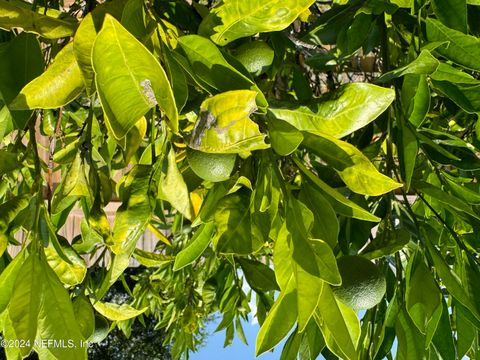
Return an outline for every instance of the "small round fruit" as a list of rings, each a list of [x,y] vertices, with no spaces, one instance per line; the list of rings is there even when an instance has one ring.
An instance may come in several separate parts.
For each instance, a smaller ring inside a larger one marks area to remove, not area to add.
[[[380,302],[384,295],[386,290],[386,281],[384,275],[380,273],[378,267],[370,261],[360,256],[344,256],[337,260],[338,267],[342,280],[342,285],[333,289],[336,298],[355,310],[366,309],[372,308]]]
[[[255,75],[259,75],[265,71],[267,67],[271,65],[273,61],[274,57],[274,51],[265,42],[259,41],[255,41],[253,42],[249,42],[241,45],[236,49],[235,54],[236,59],[251,73]]]
[[[96,313],[95,316],[95,329],[93,333],[88,340],[93,343],[98,343],[104,340],[108,335],[110,326],[108,320],[100,314]]]
[[[187,154],[187,159],[190,166],[194,173],[202,179],[214,182],[220,182],[229,179],[234,167],[236,159],[236,154],[225,154],[207,153],[195,150],[188,149]]]

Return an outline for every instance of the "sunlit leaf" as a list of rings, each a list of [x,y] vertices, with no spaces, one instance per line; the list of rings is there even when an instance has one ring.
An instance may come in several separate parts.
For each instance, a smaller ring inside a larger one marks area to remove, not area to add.
[[[116,138],[120,139],[128,132],[141,117],[158,104],[166,114],[168,123],[174,132],[178,132],[178,116],[173,94],[165,72],[155,57],[132,35],[122,27],[120,23],[111,16],[106,14],[102,29],[97,36],[92,51],[92,63],[96,75],[95,80],[98,93],[111,128]]]

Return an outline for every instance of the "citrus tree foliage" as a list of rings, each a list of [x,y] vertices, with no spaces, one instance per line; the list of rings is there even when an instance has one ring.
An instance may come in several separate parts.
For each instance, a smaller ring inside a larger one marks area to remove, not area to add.
[[[8,359],[18,359],[35,350],[41,359],[86,359],[87,347],[39,346],[39,339],[79,343],[94,338],[96,316],[106,317],[114,327],[129,335],[133,324],[153,315],[165,333],[174,358],[185,357],[202,342],[204,321],[215,313],[222,315],[218,330],[225,330],[225,346],[236,336],[245,341],[241,322],[254,315],[261,326],[256,342],[257,356],[274,348],[285,337],[280,359],[315,359],[320,356],[348,359],[391,359],[394,341],[396,359],[454,359],[479,356],[480,303],[479,231],[480,219],[478,114],[480,110],[480,2],[476,0],[336,0],[327,2],[310,0],[266,0],[180,1],[154,0],[77,1],[65,8],[62,1],[0,0],[0,296],[0,328],[5,340],[23,345],[5,348]],[[335,297],[335,290],[342,282],[335,259],[355,254],[375,262],[386,279],[386,294],[376,306],[358,314]],[[150,269],[128,289],[132,300],[120,306],[103,298],[134,259]],[[58,234],[74,208],[83,210],[80,236],[67,240]],[[153,253],[137,248],[137,242],[147,228],[160,239]],[[5,250],[19,232],[25,233],[21,252],[12,259]],[[229,169],[206,180],[197,176],[229,158]],[[216,165],[195,171],[191,164],[203,151]],[[96,253],[105,271],[93,273],[84,260]],[[113,223],[108,221],[104,207],[112,201],[121,201]],[[239,54],[249,47],[263,51],[262,59]],[[62,172],[58,187],[51,180],[54,171]],[[42,135],[49,145],[36,141]]]

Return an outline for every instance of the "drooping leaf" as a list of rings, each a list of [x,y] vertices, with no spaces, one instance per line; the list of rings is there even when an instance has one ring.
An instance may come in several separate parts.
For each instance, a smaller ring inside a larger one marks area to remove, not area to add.
[[[419,127],[422,123],[430,109],[431,100],[430,93],[430,88],[427,79],[425,75],[406,75],[404,78],[401,94],[402,105],[405,116],[415,127]]]
[[[247,255],[257,251],[263,246],[263,242],[256,238],[251,236],[250,203],[250,197],[247,192],[240,191],[227,196],[220,200],[215,211],[214,220],[216,228],[216,233],[212,241],[217,252],[225,254]]]
[[[52,246],[45,248],[45,253],[48,264],[52,268],[63,284],[71,286],[82,283],[87,271],[87,268],[84,260],[77,254],[73,248],[68,245],[63,247],[63,252],[71,262],[70,264],[60,257],[55,248]]]
[[[103,302],[98,301],[93,303],[93,307],[102,315],[111,320],[116,321],[127,320],[136,317],[144,312],[149,308],[147,307],[140,309],[135,308],[130,305],[126,304],[119,305],[119,304]]]
[[[459,31],[450,28],[444,25],[439,21],[431,18],[427,18],[426,23],[427,37],[430,42],[446,41],[448,43],[439,47],[435,51],[462,66],[475,70],[480,70],[480,65],[478,61],[480,54],[480,41],[477,37],[465,34]]]
[[[425,347],[424,345],[425,341],[422,335],[409,317],[407,312],[405,309],[401,309],[398,314],[395,326],[395,329],[398,340],[397,360],[405,360],[413,358],[420,359],[425,357]]]
[[[85,341],[75,317],[71,300],[68,292],[60,281],[55,273],[45,261],[40,261],[40,268],[35,271],[42,273],[42,282],[41,299],[38,315],[38,328],[37,339],[55,339],[66,344],[70,342],[71,346],[58,347],[52,346],[47,350],[57,358],[67,358],[77,360],[85,360],[87,347],[81,343]]]
[[[225,0],[217,7],[212,12],[211,16],[220,18],[221,24],[211,29],[205,30],[209,32],[213,30],[212,40],[219,45],[225,45],[236,39],[252,35],[261,32],[279,31],[284,29],[293,22],[296,18],[313,4],[313,0],[286,1],[276,0],[260,1],[262,0],[254,0],[246,2],[239,0]],[[216,24],[213,20],[212,24]]]
[[[131,254],[135,248],[136,243],[145,230],[150,220],[152,209],[150,194],[151,167],[146,165],[137,165],[129,174],[125,182],[126,190],[125,198],[121,206],[117,211],[113,227],[113,234],[108,244],[115,254]]]
[[[167,154],[163,157],[161,166],[158,168],[161,172],[159,180],[158,191],[158,196],[162,199],[167,201],[184,216],[188,219],[192,219],[192,208],[188,190],[183,178],[177,166],[175,152],[172,147],[171,147]]]
[[[410,260],[407,269],[407,275],[406,309],[413,322],[421,333],[426,334],[428,325],[431,321],[436,311],[441,305],[441,294],[435,281],[423,260],[421,255],[418,251]]]
[[[215,224],[212,222],[201,225],[194,235],[187,247],[183,249],[177,254],[175,258],[175,262],[173,268],[174,271],[178,270],[190,264],[196,260],[203,253],[210,243],[212,238],[213,232],[215,228]]]
[[[328,284],[324,284],[320,297],[317,311],[315,314],[315,319],[322,332],[328,348],[339,356],[349,359],[357,359],[357,354],[356,348],[358,339],[360,333],[360,325],[357,317],[353,310],[342,304],[336,300],[332,291]]]
[[[120,140],[133,127],[135,123],[151,109],[158,104],[165,113],[170,127],[174,132],[178,132],[178,116],[173,93],[164,70],[154,56],[110,15],[106,15],[102,29],[97,36],[92,51],[92,62],[95,73],[96,87],[110,127],[115,137]]]
[[[276,283],[274,271],[271,268],[259,261],[254,261],[252,260],[239,258],[239,261],[247,281],[252,288],[265,291],[274,290],[279,290],[277,283]]]
[[[295,287],[293,279],[292,279],[281,293],[270,310],[267,317],[264,322],[259,331],[256,342],[256,349],[255,354],[257,356],[271,349],[281,341],[288,333],[293,326],[297,318],[297,299]]]
[[[36,337],[38,324],[38,319],[42,298],[42,290],[45,280],[41,263],[38,255],[34,253],[30,254],[22,265],[15,280],[15,284],[8,307],[8,315],[12,323],[16,338],[25,342],[26,346],[21,348],[20,351],[23,356],[28,355],[34,343]]]
[[[255,91],[247,90],[237,90],[219,94],[205,100],[202,104],[200,110],[200,114],[193,130],[189,144],[190,147],[200,151],[214,153],[247,153],[254,150],[264,149],[269,147],[264,140],[264,136],[260,131],[258,125],[248,117],[256,110],[255,98],[257,94]]]
[[[296,106],[291,105],[283,106],[277,106],[273,103],[269,110],[276,118],[286,121],[301,131],[326,134],[336,138],[341,138],[365,126],[377,118],[380,114],[384,112],[393,101],[395,97],[393,90],[366,83],[350,83],[340,88],[335,92],[308,105]]]
[[[74,53],[83,76],[83,80],[85,84],[87,95],[90,96],[95,92],[94,72],[91,59],[92,51],[97,34],[101,29],[106,12],[119,20],[121,19],[123,7],[128,0],[117,0],[113,3],[109,2],[98,4],[92,12],[90,12],[84,17],[75,33],[74,40]]]
[[[406,189],[409,189],[411,181],[415,167],[417,154],[418,150],[418,141],[414,133],[409,126],[404,124],[400,127],[399,136],[401,137],[400,142],[398,147],[399,153],[400,168],[403,180],[404,180]]]
[[[403,186],[390,178],[380,173],[370,161],[355,147],[349,143],[339,140],[327,135],[321,134],[316,135],[305,133],[303,144],[319,156],[337,171],[342,179],[352,191],[361,194],[373,196],[378,196]]]
[[[95,328],[95,318],[93,308],[91,304],[88,300],[85,295],[81,295],[73,300],[72,304],[75,316],[75,318],[78,323],[79,329],[84,339],[88,339],[94,332]]]
[[[339,226],[336,213],[326,198],[322,194],[322,193],[312,186],[307,183],[305,183],[299,198],[310,210],[314,216],[314,222],[312,228],[312,236],[317,239],[322,239],[333,249],[338,244]]]
[[[5,0],[0,0],[0,28],[8,31],[13,28],[20,28],[27,32],[32,32],[48,39],[55,39],[72,36],[78,24],[71,22],[40,14],[31,10],[23,8]]]
[[[68,208],[78,200],[79,198],[90,195],[90,191],[86,181],[83,163],[79,152],[77,154],[66,175],[55,191],[52,201],[52,213],[57,214]]]
[[[17,277],[21,270],[26,256],[26,251],[21,251],[9,264],[0,274],[0,288],[3,290],[0,293],[0,317],[2,313],[3,314],[9,303],[12,295]]]
[[[438,235],[435,231],[428,233],[424,231],[427,239],[426,243],[428,251],[433,261],[438,275],[449,292],[455,299],[469,309],[476,318],[480,320],[480,315],[475,305],[464,289],[459,279],[458,275],[452,272],[448,265],[446,264],[444,259],[435,247],[430,241],[429,236]]]
[[[286,216],[286,226],[292,237],[292,242],[291,246],[293,250],[292,261],[294,262],[306,272],[327,282],[334,285],[339,285],[341,281],[333,252],[329,246],[322,240],[308,238],[314,218],[312,213],[304,204],[297,200],[292,199],[288,205]]]
[[[10,106],[12,110],[21,110],[41,108],[44,109],[54,109],[65,105],[71,102],[80,94],[84,87],[82,77],[73,50],[73,43],[71,42],[64,47],[57,55],[51,64],[43,74],[27,84],[13,101]]]
[[[341,212],[343,215],[353,217],[362,220],[377,222],[381,221],[380,219],[347,198],[334,189],[329,186],[309,170],[298,160],[294,159],[295,163],[299,168],[307,177],[310,181],[320,189],[324,194],[328,196],[328,199],[332,201],[332,205],[335,207],[336,211]]]
[[[7,106],[18,94],[25,85],[42,73],[44,65],[43,58],[39,43],[34,34],[22,33],[11,40],[8,44],[0,50],[0,97]],[[13,111],[8,111],[13,123],[14,127],[18,129],[24,129],[27,122],[32,115],[32,111]]]

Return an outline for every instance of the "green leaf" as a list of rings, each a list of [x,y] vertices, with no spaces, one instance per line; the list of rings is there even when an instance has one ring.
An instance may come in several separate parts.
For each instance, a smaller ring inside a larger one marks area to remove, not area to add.
[[[433,261],[437,273],[450,294],[460,303],[470,310],[476,319],[480,320],[480,315],[476,307],[466,292],[457,275],[449,268],[444,259],[429,239],[430,236],[438,236],[437,231],[425,230],[423,232],[426,237],[426,243],[428,251]]]
[[[166,69],[170,82],[172,85],[172,91],[173,91],[177,107],[180,113],[188,100],[189,96],[187,78],[182,68],[178,63],[173,57],[172,52],[165,45],[162,49],[164,50],[164,58]]]
[[[480,216],[469,206],[461,200],[432,185],[423,182],[419,182],[414,185],[419,191],[438,200],[447,206],[453,208],[454,212],[459,211],[469,215],[475,218],[480,220]]]
[[[137,165],[129,174],[125,182],[125,198],[117,212],[114,222],[112,238],[107,243],[115,254],[131,254],[134,250],[137,242],[144,232],[150,220],[152,209],[150,194],[151,166],[145,165]]]
[[[103,243],[103,239],[101,235],[89,226],[87,219],[82,219],[80,226],[81,234],[81,241],[76,242],[72,244],[73,249],[79,253],[88,253],[92,251],[96,246]]]
[[[399,156],[400,166],[402,177],[405,184],[405,188],[409,190],[411,181],[415,167],[416,159],[418,151],[418,142],[414,132],[408,126],[401,122],[399,131],[400,141],[398,145]]]
[[[52,245],[44,249],[47,261],[50,267],[52,268],[63,284],[70,286],[81,284],[86,275],[87,269],[85,262],[68,243],[68,247],[64,245],[62,250],[64,255],[69,259],[71,263],[66,262],[57,252],[56,250]]]
[[[440,320],[432,341],[435,347],[440,354],[442,354],[442,360],[453,360],[457,359],[455,347],[453,337],[453,333],[449,318],[449,314],[447,305],[444,299],[442,299],[442,312]]]
[[[293,252],[292,261],[299,265],[304,271],[329,283],[335,285],[340,285],[341,279],[336,263],[335,257],[331,248],[323,241],[309,238],[309,233],[313,223],[314,218],[312,213],[304,204],[297,200],[292,199],[288,205],[286,215],[286,226],[291,235]]]
[[[0,232],[5,232],[18,214],[23,210],[28,207],[29,204],[32,197],[28,194],[22,194],[11,199],[7,201],[0,205]]]
[[[408,315],[407,311],[405,309],[401,309],[398,314],[395,326],[395,330],[398,341],[398,347],[396,359],[400,360],[419,359],[425,358],[425,349],[424,345],[425,341],[422,335],[416,327]]]
[[[63,359],[84,360],[86,357],[87,346],[81,346],[81,341],[85,340],[81,333],[77,322],[75,316],[71,300],[68,292],[63,286],[54,272],[45,261],[40,261],[40,268],[35,271],[42,273],[42,288],[41,293],[42,299],[39,310],[38,317],[38,330],[36,339],[54,339],[62,342],[66,344],[72,343],[72,347],[61,347],[49,346],[48,349],[56,358]]]
[[[17,278],[22,268],[26,255],[26,251],[21,251],[8,265],[0,274],[0,287],[2,290],[0,293],[0,317],[2,313],[3,314],[9,303],[11,297],[14,290],[14,286]]]
[[[312,236],[317,239],[323,239],[333,250],[338,242],[339,228],[339,224],[336,213],[331,205],[321,192],[307,183],[304,183],[299,198],[310,210],[314,216],[314,220],[312,228]]]
[[[239,191],[225,197],[218,202],[214,217],[216,229],[216,234],[212,240],[215,250],[220,253],[225,254],[247,255],[257,251],[263,246],[263,242],[259,241],[256,237],[251,237],[250,202],[250,194],[246,191]]]
[[[467,0],[432,0],[432,7],[437,18],[447,27],[451,29],[457,30],[463,33],[467,33]]]
[[[278,0],[251,0],[247,2],[240,0],[225,0],[217,7],[212,10],[213,16],[220,19],[221,25],[216,26],[212,29],[214,33],[211,37],[214,42],[222,46],[227,44],[234,40],[261,32],[269,32],[282,30],[289,26],[296,18],[310,7],[315,2],[311,0],[286,1]]]
[[[356,345],[360,334],[360,325],[357,317],[354,311],[336,300],[332,291],[328,284],[324,284],[319,301],[317,311],[315,314],[315,319],[322,332],[328,348],[339,356],[348,359],[357,359]]]
[[[127,304],[123,304],[121,305],[113,303],[102,302],[98,301],[93,303],[93,307],[102,315],[111,320],[116,321],[126,320],[134,318],[145,312],[149,307],[145,307],[141,309],[137,309]]]
[[[27,346],[20,349],[22,355],[25,356],[30,352],[37,334],[38,317],[42,300],[42,290],[45,280],[42,265],[38,255],[34,253],[30,254],[22,265],[15,280],[15,284],[8,308],[8,314],[17,339],[25,342]]]
[[[169,202],[177,210],[188,219],[192,219],[192,209],[188,190],[182,175],[177,166],[175,152],[172,146],[170,149],[161,161],[161,165],[159,169],[161,172],[158,187],[158,197]]]
[[[94,333],[95,327],[95,318],[93,308],[90,302],[86,297],[86,296],[82,294],[73,300],[72,304],[75,316],[75,319],[78,324],[81,333],[83,338],[87,339]]]
[[[365,126],[374,120],[388,108],[395,98],[395,94],[393,90],[366,83],[350,83],[340,88],[336,91],[315,102],[313,102],[308,105],[296,106],[290,105],[278,107],[273,102],[269,110],[276,118],[286,121],[295,127],[299,130],[316,133],[320,132],[337,138],[341,138]]]
[[[255,91],[247,90],[237,90],[222,93],[207,99],[201,104],[200,110],[200,114],[196,122],[190,138],[189,146],[200,151],[212,153],[247,153],[254,150],[264,149],[270,147],[264,141],[264,136],[260,131],[258,125],[248,117],[256,110],[255,98],[257,94]]]
[[[417,251],[415,255],[411,257],[407,269],[406,276],[407,280],[406,285],[406,309],[412,320],[421,333],[426,334],[428,325],[431,321],[436,311],[441,305],[441,300],[442,296],[434,279],[430,271],[425,264],[421,253]]]
[[[315,135],[305,133],[303,144],[319,156],[337,171],[342,179],[351,190],[357,193],[366,195],[375,196],[384,194],[402,186],[388,177],[380,173],[370,161],[355,147],[349,143],[339,140],[327,135],[321,134]]]
[[[74,36],[74,53],[81,71],[83,75],[83,79],[85,84],[87,95],[90,96],[95,92],[94,72],[92,64],[92,51],[97,34],[100,31],[106,12],[118,19],[121,18],[124,5],[129,0],[117,0],[114,2],[108,2],[97,5],[94,10],[86,15],[81,22]]]
[[[104,110],[107,116],[108,123],[114,135],[118,139],[122,138],[134,125],[144,115],[152,108],[158,104],[168,118],[167,123],[174,132],[178,132],[178,116],[173,93],[165,73],[156,58],[132,35],[122,27],[120,23],[111,16],[107,14],[102,28],[95,41],[92,52],[92,62],[95,73],[96,87]]]
[[[220,50],[209,40],[203,37],[196,35],[187,35],[179,38],[178,41],[186,55],[191,68],[189,72],[199,83],[203,87],[212,93],[212,88],[222,92],[240,89],[250,89],[257,92],[257,101],[260,108],[269,106],[262,92],[250,78],[233,67],[225,58]],[[175,59],[181,61],[181,57],[175,56]],[[183,64],[185,71],[186,64]],[[173,53],[174,56],[179,54]]]
[[[279,290],[275,277],[274,271],[268,266],[260,261],[256,261],[252,260],[239,258],[238,260],[241,266],[244,275],[250,287],[256,290],[268,291],[273,290]]]
[[[61,183],[56,189],[52,201],[52,213],[57,214],[68,208],[76,202],[81,197],[90,195],[90,189],[87,183],[84,172],[85,170],[82,162],[80,153],[78,152],[73,162]]]
[[[475,70],[480,70],[480,66],[478,59],[480,56],[480,41],[477,37],[466,35],[459,31],[448,28],[439,21],[431,18],[427,18],[426,23],[427,37],[430,42],[447,41],[448,45],[443,45],[437,48],[436,51],[443,56],[467,68]]]
[[[446,96],[467,112],[472,113],[476,113],[480,111],[480,81],[479,81],[467,73],[460,71],[447,64],[441,63],[436,72],[431,75],[432,84],[435,89]]]
[[[431,102],[430,89],[427,79],[425,75],[415,75],[406,75],[404,78],[401,94],[402,107],[405,116],[411,124],[418,128],[422,123],[429,111]]]
[[[215,222],[211,222],[200,225],[200,227],[195,233],[189,244],[176,255],[173,270],[176,271],[192,263],[197,259],[198,259],[208,246],[210,244],[215,226]]]
[[[406,65],[386,73],[376,80],[376,83],[385,83],[395,78],[396,78],[408,75],[429,75],[434,72],[435,72],[440,63],[431,53],[428,49],[424,49],[413,61]]]
[[[71,42],[64,47],[57,55],[51,64],[44,73],[26,85],[10,105],[11,109],[16,110],[37,109],[35,108],[50,109],[58,108],[71,102],[80,94],[84,87],[84,84],[82,79],[80,70],[76,61],[73,50],[73,43]]]
[[[175,257],[168,255],[161,254],[157,253],[147,252],[140,249],[135,249],[133,255],[136,260],[142,265],[148,267],[157,267],[167,263],[173,262],[175,259]]]
[[[296,150],[303,140],[303,136],[301,132],[291,125],[285,121],[277,119],[271,119],[268,123],[268,132],[272,147],[279,155],[284,156],[290,155],[292,153]]]
[[[48,39],[55,39],[72,36],[76,29],[77,24],[72,22],[63,20],[40,14],[25,8],[17,6],[6,0],[0,0],[0,28],[8,31],[14,28],[21,28],[26,32],[32,32]]]
[[[0,101],[3,97],[3,101],[8,106],[26,84],[41,74],[44,66],[43,57],[38,40],[33,34],[22,33],[11,40],[5,47],[0,50]],[[16,129],[24,129],[33,112],[31,111],[11,111],[10,115]]]
[[[270,310],[267,317],[264,322],[259,331],[256,342],[256,349],[255,354],[257,356],[271,349],[281,341],[288,333],[293,326],[297,318],[297,299],[295,287],[293,279],[287,284],[285,289],[281,291],[279,296]]]
[[[299,168],[313,184],[317,186],[324,194],[328,196],[328,199],[332,201],[332,205],[333,205],[337,212],[339,212],[343,215],[355,218],[362,220],[375,222],[379,222],[380,218],[377,217],[345,197],[337,191],[329,186],[305,167],[300,161],[294,158],[294,162]]]

